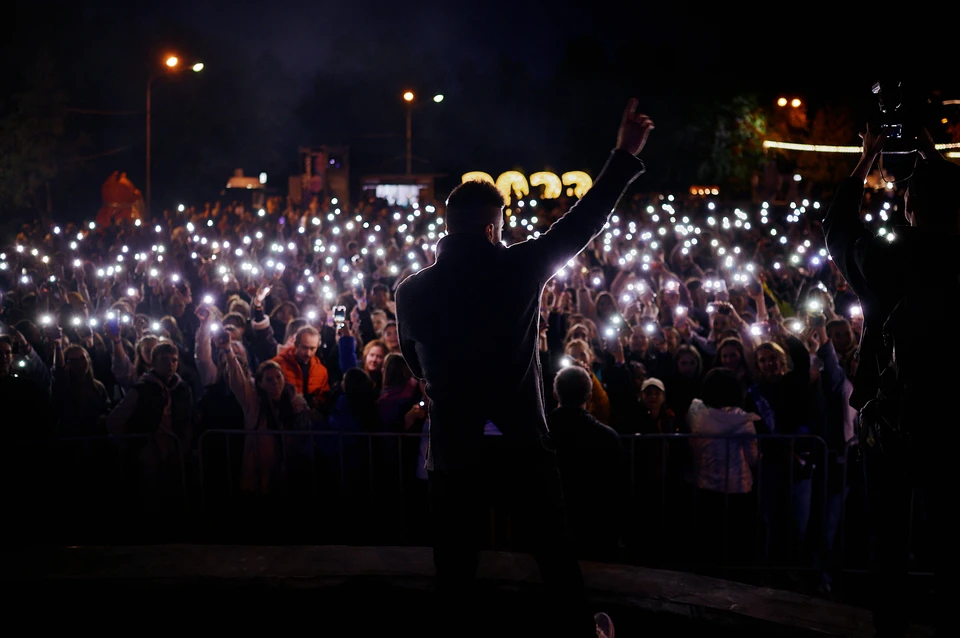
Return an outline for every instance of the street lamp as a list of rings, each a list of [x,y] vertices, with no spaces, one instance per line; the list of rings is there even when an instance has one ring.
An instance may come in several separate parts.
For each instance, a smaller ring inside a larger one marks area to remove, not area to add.
[[[402,96],[406,104],[406,175],[412,175],[412,111],[418,106],[414,103],[416,95],[411,91],[405,91]],[[445,97],[441,94],[433,95],[433,103],[441,103]]]
[[[174,72],[180,67],[180,61],[178,57],[171,55],[164,60],[164,68],[161,72],[153,74],[148,79],[146,91],[146,167],[145,206],[147,214],[149,214],[151,202],[151,94],[153,81],[165,73]],[[191,66],[192,71],[199,72],[203,70],[204,66],[200,61]]]
[[[777,105],[780,107],[786,107],[789,103],[792,108],[799,108],[803,102],[798,98],[794,98],[791,100],[789,100],[785,97],[780,97],[777,101]]]

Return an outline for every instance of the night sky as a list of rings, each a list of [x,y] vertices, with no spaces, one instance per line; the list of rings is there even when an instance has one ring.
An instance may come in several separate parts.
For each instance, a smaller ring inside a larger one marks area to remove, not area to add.
[[[57,177],[56,202],[82,211],[99,203],[99,185],[112,170],[126,171],[139,187],[143,182],[144,133],[143,110],[146,79],[169,51],[206,64],[203,74],[163,78],[154,83],[154,197],[160,203],[215,197],[234,168],[277,175],[279,188],[296,169],[297,147],[347,143],[351,149],[354,181],[361,174],[403,172],[404,109],[399,96],[409,87],[422,95],[445,94],[442,105],[425,104],[414,116],[415,170],[448,174],[441,191],[466,170],[588,170],[595,174],[612,144],[623,103],[634,93],[659,126],[650,145],[651,180],[658,186],[681,186],[698,160],[677,139],[690,121],[732,95],[750,93],[765,101],[779,94],[798,95],[811,104],[847,102],[863,113],[874,107],[868,87],[881,73],[902,74],[917,85],[958,83],[955,70],[938,79],[936,59],[949,53],[949,38],[927,39],[920,49],[886,26],[867,38],[862,24],[837,22],[833,11],[808,3],[796,6],[748,4],[702,7],[703,3],[525,3],[496,0],[474,4],[442,2],[191,2],[172,0],[164,2],[99,2],[89,8],[70,3],[17,2],[14,36],[4,41],[0,89],[5,99],[37,82],[55,85],[69,108],[128,113],[68,114],[64,131],[83,160]],[[38,59],[46,60],[46,73],[32,71]]]

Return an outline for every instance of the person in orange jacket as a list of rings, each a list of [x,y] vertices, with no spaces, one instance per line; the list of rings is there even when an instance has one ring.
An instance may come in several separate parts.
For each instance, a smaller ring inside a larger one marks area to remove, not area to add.
[[[284,348],[273,360],[279,364],[288,383],[294,386],[297,392],[305,398],[312,411],[321,412],[329,397],[330,389],[328,371],[316,354],[321,341],[318,330],[311,326],[304,326],[296,334],[293,344]]]

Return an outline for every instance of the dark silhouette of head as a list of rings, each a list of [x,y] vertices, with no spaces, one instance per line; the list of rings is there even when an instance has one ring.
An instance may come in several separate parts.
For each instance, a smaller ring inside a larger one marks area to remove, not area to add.
[[[554,395],[561,407],[580,407],[588,403],[592,394],[593,385],[591,376],[586,370],[579,366],[574,365],[562,369],[556,376],[554,382]]]
[[[446,225],[448,234],[473,234],[486,236],[491,243],[500,243],[502,234],[504,198],[495,185],[486,181],[477,180],[465,182],[456,187],[450,194],[446,202]]]
[[[944,160],[918,162],[910,181],[904,199],[906,219],[911,226],[948,233],[960,234],[960,166]]]
[[[716,368],[707,373],[702,383],[701,394],[703,403],[709,407],[720,409],[735,407],[741,407],[743,400],[743,392],[740,380],[734,372],[725,368]]]

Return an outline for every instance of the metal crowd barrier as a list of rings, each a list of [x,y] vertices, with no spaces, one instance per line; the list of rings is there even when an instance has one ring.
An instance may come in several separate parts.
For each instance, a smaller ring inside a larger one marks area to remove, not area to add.
[[[178,540],[189,512],[189,490],[188,469],[181,440],[174,434],[162,431],[152,434],[137,434],[57,437],[32,441],[23,446],[21,463],[30,465],[24,476],[28,498],[19,504],[27,518],[37,522],[35,542],[101,542],[150,541],[159,539]]]
[[[167,523],[154,530],[174,540],[213,542],[429,544],[426,482],[417,473],[422,434],[314,431],[210,430],[199,436],[196,450],[187,453],[172,434],[60,438],[45,442],[44,496],[57,514],[54,518],[66,530],[91,518],[128,520],[131,508],[147,521]],[[832,452],[822,438],[811,435],[705,436],[689,434],[621,435],[628,481],[620,501],[624,516],[616,560],[676,569],[714,570],[730,577],[742,572],[864,572],[867,565],[862,487],[855,471],[855,446]],[[691,444],[698,439],[726,439],[726,467],[737,443],[755,440],[761,450],[750,494],[740,495],[729,489],[716,493],[698,488]],[[514,549],[509,521],[498,515],[491,519],[490,541],[499,549]],[[159,449],[167,450],[162,464],[156,463]],[[102,526],[84,530],[93,537]],[[169,439],[170,446],[163,448],[157,441]]]

